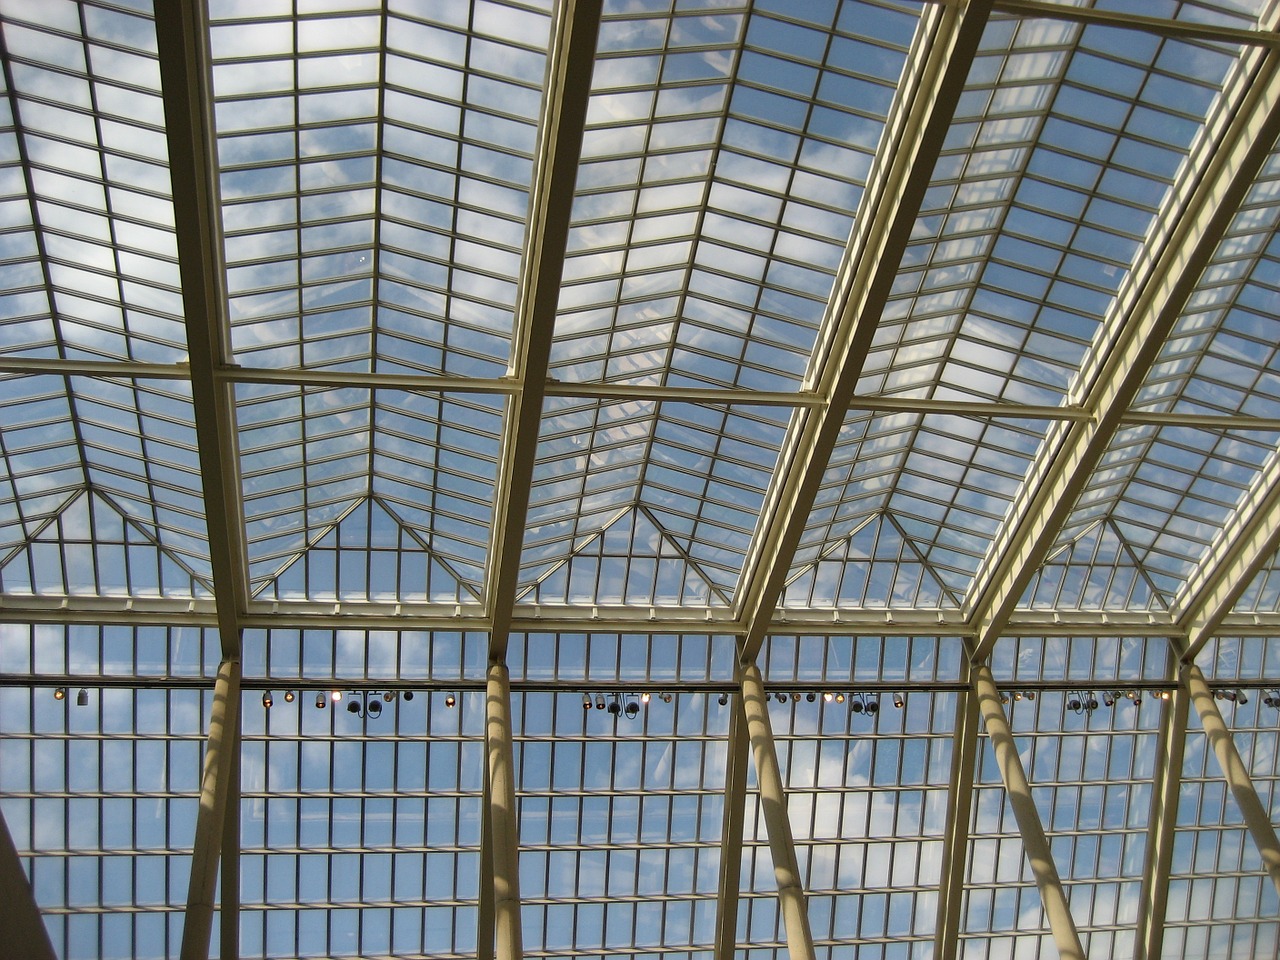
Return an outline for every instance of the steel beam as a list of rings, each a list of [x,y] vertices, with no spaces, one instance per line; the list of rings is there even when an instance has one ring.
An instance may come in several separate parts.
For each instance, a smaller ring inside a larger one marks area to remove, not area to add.
[[[55,960],[56,955],[47,929],[39,911],[31,884],[27,877],[2,812],[0,812],[0,960]]]
[[[1235,746],[1233,738],[1215,702],[1213,694],[1199,668],[1193,664],[1184,664],[1183,675],[1191,701],[1195,707],[1203,727],[1229,787],[1243,816],[1247,828],[1260,854],[1263,865],[1278,893],[1280,893],[1280,843],[1266,807],[1262,803],[1249,775],[1248,769]]]
[[[226,795],[220,857],[221,878],[220,889],[220,931],[219,948],[220,960],[240,960],[240,888],[241,812],[241,753],[242,713],[238,709],[235,713],[233,741],[237,747],[231,752],[231,762],[226,785]]]
[[[504,659],[519,582],[520,561],[527,516],[572,207],[591,83],[602,0],[562,0],[556,11],[548,53],[548,71],[531,192],[529,222],[518,281],[511,364],[507,373],[520,387],[511,398],[505,419],[493,535],[485,581],[492,586],[487,600],[491,615],[490,656]]]
[[[1162,701],[1158,746],[1153,773],[1153,791],[1148,822],[1148,835],[1136,929],[1137,960],[1158,960],[1162,957],[1164,928],[1168,897],[1168,880],[1171,868],[1179,798],[1183,772],[1189,702],[1186,691],[1180,688],[1174,690],[1170,698]]]
[[[779,458],[779,477],[762,512],[755,545],[745,565],[740,587],[740,619],[746,628],[742,660],[754,660],[772,622],[796,550],[839,435],[922,202],[990,12],[990,0],[970,1],[925,9],[882,141],[881,154],[873,170],[828,302],[820,342],[807,379],[826,404],[817,410],[798,410]]]
[[[1009,724],[1001,704],[1000,695],[989,667],[980,664],[973,669],[974,692],[1022,839],[1026,855],[1036,881],[1060,960],[1085,960],[1085,955],[1052,854]]]
[[[768,713],[768,699],[759,669],[753,662],[739,664],[742,712],[746,725],[754,758],[761,805],[773,862],[779,901],[779,913],[783,920],[790,960],[814,960],[815,955],[806,902],[791,830],[783,781]]]
[[[977,766],[976,762],[980,729],[977,697],[970,691],[957,691],[952,751],[952,761],[947,798],[947,809],[937,910],[934,953],[937,960],[954,960],[959,954],[961,925],[970,841],[970,830],[973,813],[973,792]]]
[[[497,960],[520,960],[523,956],[518,856],[519,830],[515,794],[515,781],[512,736],[509,671],[503,663],[491,662],[488,669],[486,699],[486,776],[488,780],[488,808],[486,812],[490,826],[490,844],[493,875],[493,909]]]
[[[220,665],[214,688],[209,731],[204,759],[199,810],[198,808],[181,953],[182,960],[204,960],[208,958],[219,863],[226,822],[226,807],[231,790],[231,780],[239,745],[236,739],[239,721],[241,671],[239,661],[226,660]]]
[[[741,863],[746,797],[747,768],[750,762],[747,724],[741,701],[737,701],[731,713],[728,737],[726,779],[722,825],[720,871],[718,889],[714,960],[735,960],[737,946],[737,928],[741,879]]]
[[[233,394],[227,385],[218,383],[216,371],[225,367],[231,355],[213,118],[207,12],[201,0],[174,0],[156,5],[155,14],[175,221],[176,240],[183,294],[194,417],[219,630],[224,658],[237,658],[240,651],[239,615],[248,602],[247,555],[239,478]]]
[[[1099,338],[1100,345],[1078,376],[1071,400],[1094,415],[1091,421],[1054,425],[1000,535],[994,539],[973,583],[970,621],[977,638],[975,656],[984,661],[1009,620],[1016,605],[1092,475],[1152,365],[1280,133],[1280,52],[1255,47],[1246,51],[1225,84],[1220,107],[1211,118],[1147,242],[1152,254],[1136,263]]]
[[[1184,612],[1178,617],[1179,632],[1185,640],[1184,659],[1189,662],[1194,660],[1259,572],[1274,556],[1280,545],[1280,453],[1273,453],[1238,507],[1216,538],[1206,557],[1199,562],[1180,594],[1178,607]]]

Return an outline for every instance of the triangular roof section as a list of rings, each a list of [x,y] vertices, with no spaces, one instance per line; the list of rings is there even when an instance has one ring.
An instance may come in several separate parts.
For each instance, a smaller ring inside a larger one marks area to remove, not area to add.
[[[411,528],[392,507],[377,497],[362,497],[352,502],[333,522],[326,526],[306,548],[292,556],[274,575],[251,585],[255,599],[282,600],[341,600],[345,602],[477,602],[479,598],[448,564],[433,553],[426,535]]]
[[[829,545],[820,558],[802,570],[789,583],[781,604],[827,608],[904,608],[960,609],[960,599],[948,587],[943,573],[926,560],[926,552],[930,545],[909,537],[895,517],[887,511],[869,517],[850,534]]]
[[[1099,520],[1059,547],[1037,571],[1022,600],[1022,606],[1032,608],[1079,610],[1169,610],[1173,598],[1159,590],[1155,579],[1139,560],[1137,552],[1111,520]]]
[[[156,529],[126,512],[111,497],[90,487],[69,497],[60,509],[35,526],[29,537],[0,556],[0,590],[9,593],[61,596],[80,594],[131,597],[211,597],[212,585],[192,568],[189,560],[162,546]]]
[[[569,557],[549,565],[519,599],[523,602],[621,604],[688,607],[728,607],[729,598],[698,563],[690,557],[648,508],[637,506],[623,510],[599,532],[581,539]]]

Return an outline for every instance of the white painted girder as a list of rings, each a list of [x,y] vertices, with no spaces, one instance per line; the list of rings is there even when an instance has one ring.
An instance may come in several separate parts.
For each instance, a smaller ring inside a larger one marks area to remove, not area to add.
[[[493,534],[485,577],[491,626],[490,647],[493,658],[504,658],[519,582],[520,560],[524,537],[574,193],[589,97],[602,0],[562,0],[556,11],[548,53],[548,73],[531,191],[529,221],[517,289],[517,301],[509,376],[518,387],[507,407],[497,485]]]
[[[212,100],[207,10],[202,0],[177,0],[156,5],[156,26],[174,207],[176,242],[182,283],[193,407],[218,623],[224,658],[240,657],[240,615],[248,601],[247,555],[240,484],[233,395],[230,386],[219,382],[215,373],[229,364],[230,346]]]
[[[781,465],[768,499],[738,588],[740,616],[744,628],[743,661],[753,661],[771,625],[796,550],[841,429],[874,336],[990,12],[990,0],[973,0],[924,10],[852,234],[837,274],[808,379],[826,404],[817,410],[797,410],[778,460]]]
[[[1247,494],[1185,585],[1178,598],[1177,634],[1183,641],[1182,657],[1190,663],[1218,630],[1233,607],[1261,569],[1273,558],[1280,545],[1280,452],[1272,454]]]
[[[1091,420],[1056,424],[1044,442],[1042,452],[976,576],[970,604],[976,663],[986,659],[1011,617],[1017,603],[1088,482],[1233,217],[1280,134],[1280,55],[1274,49],[1247,49],[1224,88],[1223,107],[1212,118],[1150,236],[1147,255],[1136,264],[1099,337],[1098,345],[1078,378],[1073,399],[1093,416]]]

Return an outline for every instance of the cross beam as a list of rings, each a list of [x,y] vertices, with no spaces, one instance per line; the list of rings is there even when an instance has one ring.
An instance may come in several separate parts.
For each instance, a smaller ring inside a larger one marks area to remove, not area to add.
[[[1255,48],[1247,50],[1225,86],[1220,108],[1210,120],[1149,239],[1149,248],[1159,252],[1136,265],[1100,335],[1100,345],[1077,379],[1078,404],[1093,415],[1090,420],[1053,425],[1036,469],[1028,478],[1000,536],[994,539],[973,584],[970,622],[976,636],[975,661],[986,659],[1093,473],[1228,227],[1280,134],[1280,51]]]
[[[838,439],[877,326],[894,282],[990,11],[990,0],[972,0],[961,4],[930,7],[924,11],[882,141],[881,160],[873,170],[828,303],[824,321],[825,339],[809,376],[825,403],[821,408],[798,410],[780,458],[782,482],[776,485],[763,512],[756,547],[747,561],[739,590],[744,637],[742,661],[754,660],[772,623],[775,610],[829,460]]]

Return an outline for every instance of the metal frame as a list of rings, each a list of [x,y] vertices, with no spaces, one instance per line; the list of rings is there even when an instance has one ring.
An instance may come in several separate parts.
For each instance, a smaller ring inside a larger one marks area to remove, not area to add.
[[[805,389],[797,392],[662,385],[553,383],[547,377],[601,12],[601,0],[565,0],[555,17],[517,305],[512,364],[505,378],[480,378],[238,368],[231,360],[212,111],[207,15],[201,0],[185,0],[156,7],[179,252],[191,355],[188,365],[15,357],[0,358],[0,373],[191,382],[215,590],[213,600],[3,597],[0,612],[11,622],[218,626],[223,658],[215,686],[182,956],[207,956],[217,868],[222,868],[222,956],[238,956],[240,692],[272,681],[240,682],[241,635],[244,628],[488,630],[479,956],[522,956],[508,639],[513,631],[733,634],[738,640],[737,676],[705,689],[737,689],[728,736],[715,952],[723,960],[736,952],[748,745],[754,758],[791,955],[811,958],[814,949],[759,657],[770,632],[941,633],[965,638],[970,653],[958,683],[933,687],[958,692],[935,950],[941,959],[953,956],[959,941],[982,715],[1063,957],[1083,955],[988,663],[999,638],[1084,630],[1096,636],[1174,636],[1187,687],[1165,703],[1138,933],[1145,958],[1160,954],[1189,702],[1196,705],[1279,890],[1280,846],[1194,661],[1210,638],[1225,632],[1256,636],[1280,633],[1280,615],[1231,613],[1242,592],[1280,547],[1280,456],[1272,458],[1169,613],[1063,613],[1016,609],[1021,597],[1117,429],[1125,423],[1278,430],[1280,418],[1132,412],[1129,405],[1280,131],[1280,41],[1273,32],[1208,26],[1023,0],[939,4],[926,9],[854,230],[841,261]],[[855,389],[991,10],[1250,46],[1213,122],[1149,240],[1154,254],[1136,270],[1105,327],[1103,358],[1081,375],[1082,388],[1062,407],[913,398],[855,398]],[[473,605],[251,601],[233,398],[240,383],[475,393],[507,399],[484,602]],[[548,608],[517,602],[521,555],[544,402],[548,396],[784,407],[795,412],[732,609],[593,605]],[[780,611],[776,607],[828,461],[849,410],[1037,419],[1051,422],[1050,437],[1003,530],[991,546],[963,611],[905,610]],[[28,886],[16,906],[35,910]]]

